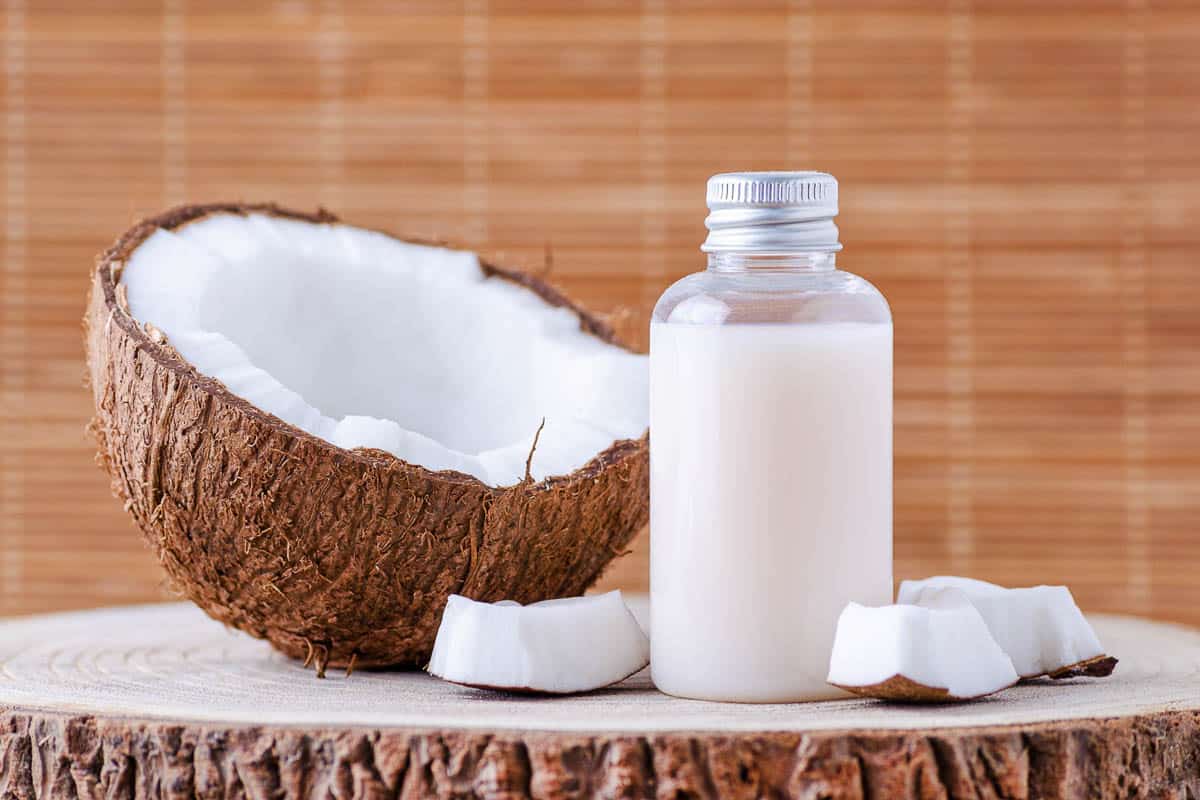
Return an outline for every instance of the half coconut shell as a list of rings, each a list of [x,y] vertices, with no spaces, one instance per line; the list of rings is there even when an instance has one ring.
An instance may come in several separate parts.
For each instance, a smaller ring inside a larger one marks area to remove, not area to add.
[[[338,221],[326,211],[308,215],[269,205],[216,204],[178,208],[138,223],[98,260],[84,324],[89,377],[96,413],[91,428],[114,489],[178,589],[217,620],[269,641],[282,652],[297,659],[315,654],[316,665],[421,665],[428,659],[447,597],[455,593],[481,600],[511,599],[524,603],[581,594],[648,521],[648,438],[619,440],[572,474],[498,488],[459,472],[434,472],[379,450],[344,450],[260,410],[188,364],[157,329],[139,324],[129,313],[118,278],[124,262],[155,230],[174,229],[214,214],[264,214],[322,225]],[[619,345],[608,325],[535,277],[483,262],[484,273],[528,288],[549,304],[574,312],[583,331]]]

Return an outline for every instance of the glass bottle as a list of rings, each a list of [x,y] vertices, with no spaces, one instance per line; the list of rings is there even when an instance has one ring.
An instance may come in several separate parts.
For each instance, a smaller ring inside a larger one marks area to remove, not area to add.
[[[747,702],[780,702],[825,699],[842,695],[825,682],[836,619],[849,601],[878,606],[892,601],[892,325],[885,297],[866,280],[837,268],[837,181],[814,171],[718,174],[708,181],[708,268],[674,283],[658,301],[651,323],[651,606],[652,676],[659,690],[682,697]]]

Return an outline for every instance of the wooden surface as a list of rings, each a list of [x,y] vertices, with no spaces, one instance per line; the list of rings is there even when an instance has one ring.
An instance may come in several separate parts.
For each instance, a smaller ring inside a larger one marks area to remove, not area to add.
[[[7,0],[0,23],[0,613],[146,600],[163,596],[162,576],[91,463],[79,328],[91,258],[134,218],[183,200],[272,199],[307,209],[323,204],[363,223],[464,240],[536,269],[552,249],[554,280],[599,310],[629,308],[629,329],[640,335],[646,311],[668,282],[701,266],[703,179],[719,169],[786,166],[826,168],[842,179],[844,264],[875,281],[891,300],[896,319],[896,546],[898,578],[960,572],[1007,583],[1066,582],[1086,607],[1199,622],[1200,430],[1200,4],[1193,0],[1074,0],[1056,3],[988,0],[591,1],[569,4],[524,0],[427,0],[390,4],[350,0],[122,0]],[[609,585],[645,586],[645,541],[609,578]]]
[[[820,796],[906,797],[963,796],[984,786],[1004,797],[1022,797],[1041,786],[1042,796],[1104,797],[1120,783],[1125,797],[1176,787],[1200,788],[1200,763],[1190,756],[1200,749],[1200,631],[1128,618],[1092,618],[1106,648],[1122,661],[1109,680],[1035,681],[984,701],[944,706],[900,706],[859,699],[792,705],[737,705],[679,700],[655,692],[644,672],[609,690],[574,697],[542,698],[488,692],[449,685],[420,672],[333,673],[325,680],[247,636],[227,630],[185,603],[64,614],[0,623],[0,786],[13,787],[35,752],[42,763],[35,780],[52,783],[56,763],[73,785],[89,775],[107,791],[130,768],[138,786],[176,785],[174,796],[188,796],[200,781],[241,781],[249,795],[291,776],[310,790],[354,772],[353,796],[366,796],[361,780],[379,780],[397,794],[410,780],[412,797],[451,784],[464,794],[556,797],[573,780],[580,795],[626,782],[626,797],[688,789],[700,795],[826,792]]]
[[[0,623],[0,706],[185,722],[292,725],[311,727],[364,725],[429,729],[532,730],[555,732],[778,731],[912,729],[1042,723],[1061,720],[1143,715],[1176,710],[1200,710],[1200,630],[1121,617],[1093,617],[1103,644],[1121,660],[1112,678],[1030,682],[983,701],[938,706],[894,705],[863,699],[801,704],[731,704],[681,700],[654,691],[646,670],[612,689],[578,696],[537,698],[471,689],[440,681],[420,671],[356,671],[350,678],[334,668],[320,681],[310,669],[273,651],[267,644],[220,626],[189,604],[177,603],[73,612]]]

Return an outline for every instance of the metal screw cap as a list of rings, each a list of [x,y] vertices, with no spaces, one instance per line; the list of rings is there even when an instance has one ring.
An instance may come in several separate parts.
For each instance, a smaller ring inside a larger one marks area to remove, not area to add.
[[[791,171],[722,173],[712,176],[707,183],[707,203],[710,213],[705,222],[710,234],[701,249],[707,252],[741,251],[763,253],[784,253],[796,251],[841,250],[834,218],[838,213],[838,183],[832,175],[819,172]]]

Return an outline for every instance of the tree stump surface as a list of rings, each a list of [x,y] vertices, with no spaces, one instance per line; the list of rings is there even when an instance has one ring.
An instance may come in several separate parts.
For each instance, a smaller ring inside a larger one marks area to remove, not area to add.
[[[866,700],[783,705],[734,705],[680,700],[655,692],[644,672],[609,690],[576,697],[546,698],[497,694],[446,684],[419,672],[331,672],[325,680],[257,640],[226,629],[188,604],[167,604],[27,618],[0,622],[0,798],[472,797],[507,798],[607,797],[1004,798],[1200,797],[1200,631],[1130,618],[1092,618],[1106,649],[1122,660],[1111,678],[1030,682],[983,701],[943,706],[892,705]]]

